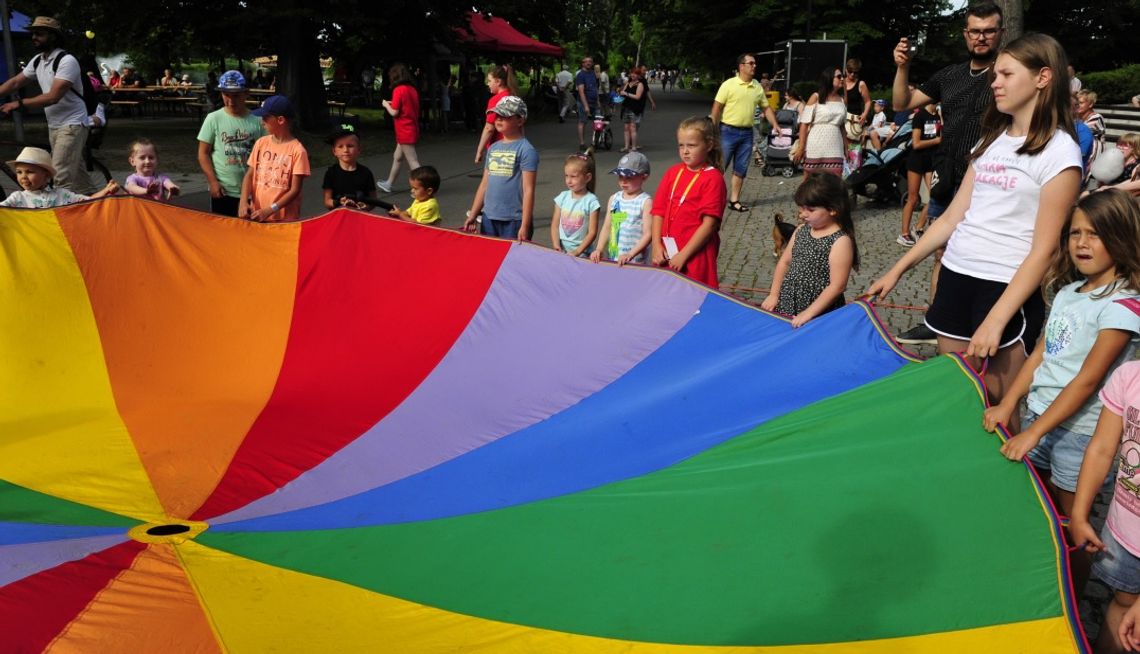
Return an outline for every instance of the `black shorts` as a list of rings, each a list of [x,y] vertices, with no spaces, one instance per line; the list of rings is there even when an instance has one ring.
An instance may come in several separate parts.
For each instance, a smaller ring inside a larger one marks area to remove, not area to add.
[[[923,150],[911,150],[907,155],[906,167],[909,172],[924,174],[933,170],[933,166],[932,149],[925,149]]]
[[[211,212],[215,214],[233,217],[238,217],[239,201],[239,197],[223,196],[219,198],[211,198],[210,202],[211,208]]]
[[[941,270],[934,300],[926,313],[925,322],[930,329],[940,335],[968,342],[1007,287],[1006,283],[981,279],[955,272],[943,266]],[[1043,296],[1038,288],[1010,320],[1002,334],[1000,347],[1004,348],[1019,341],[1023,343],[1027,353],[1032,352],[1040,335],[1046,312]]]

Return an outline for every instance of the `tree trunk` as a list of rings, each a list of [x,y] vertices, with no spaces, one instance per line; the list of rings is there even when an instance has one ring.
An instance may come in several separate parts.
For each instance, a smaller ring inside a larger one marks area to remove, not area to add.
[[[328,106],[320,67],[319,52],[316,36],[316,24],[295,12],[291,12],[282,19],[278,42],[278,63],[276,83],[277,92],[289,97],[295,107],[300,128],[309,131],[318,131],[327,129],[329,122]]]
[[[1003,24],[1004,28],[1003,43],[1006,44],[1019,37],[1023,34],[1024,28],[1023,5],[1022,0],[996,0],[995,4],[999,6],[1003,13]]]

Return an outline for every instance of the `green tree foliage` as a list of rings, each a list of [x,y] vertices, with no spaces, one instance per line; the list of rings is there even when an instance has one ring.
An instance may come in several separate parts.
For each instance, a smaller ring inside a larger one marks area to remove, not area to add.
[[[932,37],[945,31],[955,17],[943,15],[949,6],[949,1],[898,0],[887,2],[868,0],[813,0],[809,8],[806,2],[791,3],[775,0],[759,0],[745,4],[730,0],[653,0],[641,9],[640,16],[654,40],[650,56],[650,63],[674,66],[686,66],[732,74],[734,57],[741,52],[773,50],[777,42],[789,39],[817,38],[847,39],[851,56],[862,58],[865,78],[873,85],[888,85],[895,72],[890,53],[899,37],[925,34],[933,55],[926,62],[942,61],[942,56],[932,49],[943,39]],[[962,53],[962,45],[955,45],[951,54],[958,59]]]
[[[1137,60],[1133,39],[1140,28],[1140,0],[1082,0],[1079,4],[1060,0],[1025,0],[1026,8],[1025,15],[1026,31],[1047,33],[1056,38],[1063,44],[1071,62],[1078,71],[1108,71],[1133,63]]]

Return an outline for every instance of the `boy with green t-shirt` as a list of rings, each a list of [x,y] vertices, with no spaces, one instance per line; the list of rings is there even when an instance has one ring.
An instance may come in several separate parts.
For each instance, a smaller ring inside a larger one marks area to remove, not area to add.
[[[258,117],[252,115],[246,104],[248,93],[245,77],[238,71],[232,70],[224,73],[219,79],[217,89],[223,98],[223,107],[207,115],[197,137],[199,143],[198,156],[199,164],[207,179],[211,200],[211,212],[221,215],[237,216],[242,182],[247,169],[247,160],[256,140],[265,134],[263,123]]]

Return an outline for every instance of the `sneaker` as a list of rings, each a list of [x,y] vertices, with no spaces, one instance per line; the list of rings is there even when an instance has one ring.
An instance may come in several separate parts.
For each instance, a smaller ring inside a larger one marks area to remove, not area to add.
[[[928,327],[923,322],[900,334],[896,337],[897,343],[910,345],[919,344],[928,344],[933,345],[937,344],[937,335]]]
[[[896,243],[905,247],[913,247],[916,243],[914,238],[908,234],[900,235],[896,238]]]
[[[392,185],[385,180],[376,182],[376,187],[385,193],[392,193]]]

